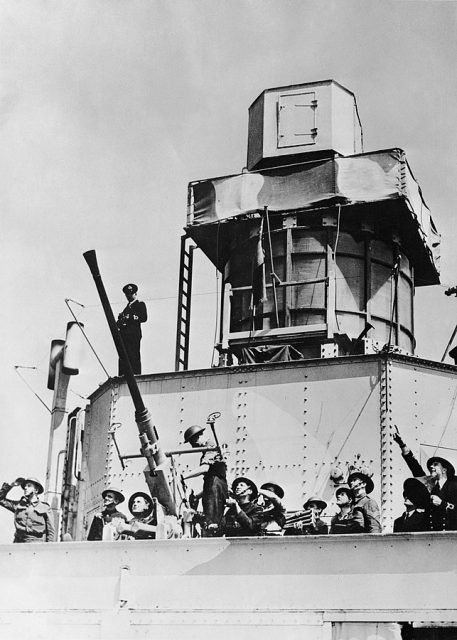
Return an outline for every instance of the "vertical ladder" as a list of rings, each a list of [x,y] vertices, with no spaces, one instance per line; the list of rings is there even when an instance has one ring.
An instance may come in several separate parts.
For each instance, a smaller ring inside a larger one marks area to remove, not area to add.
[[[186,246],[188,238],[185,234],[181,238],[181,248],[179,278],[178,304],[177,315],[176,345],[175,364],[175,371],[188,370],[189,341],[190,333],[191,302],[193,259],[194,245]]]

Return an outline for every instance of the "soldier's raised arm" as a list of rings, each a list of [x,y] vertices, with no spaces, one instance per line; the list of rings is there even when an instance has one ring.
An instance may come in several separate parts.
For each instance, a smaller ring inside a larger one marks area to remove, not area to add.
[[[395,431],[393,437],[394,440],[398,445],[400,447],[402,456],[404,459],[414,477],[419,477],[427,475],[427,474],[422,467],[412,452],[403,440],[400,434],[398,427],[395,424]]]

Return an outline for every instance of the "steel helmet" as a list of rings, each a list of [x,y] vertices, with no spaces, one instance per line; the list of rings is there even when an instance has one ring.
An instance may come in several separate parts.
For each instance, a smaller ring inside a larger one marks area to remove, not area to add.
[[[204,427],[197,425],[193,425],[186,429],[184,433],[184,442],[188,442],[195,436],[201,433],[205,430],[205,427]]]
[[[102,491],[102,498],[105,498],[106,493],[110,492],[114,494],[116,496],[117,500],[117,504],[124,502],[125,498],[121,491],[117,488],[112,486],[108,486],[107,488]]]
[[[26,483],[29,482],[33,484],[34,484],[37,489],[37,494],[39,495],[43,493],[44,491],[43,485],[39,482],[39,480],[34,477],[28,477],[26,478],[17,478],[16,482],[17,481],[21,480],[20,485],[24,490],[24,488]]]

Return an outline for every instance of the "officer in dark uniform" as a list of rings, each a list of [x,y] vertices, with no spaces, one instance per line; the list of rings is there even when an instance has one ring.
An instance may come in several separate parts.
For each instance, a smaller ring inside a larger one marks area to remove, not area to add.
[[[426,464],[429,474],[428,476],[421,465],[407,445],[405,444],[398,431],[394,435],[394,439],[399,446],[404,459],[414,476],[430,482],[430,527],[432,531],[449,530],[457,530],[457,481],[454,467],[450,461],[439,456],[434,456],[428,459]]]
[[[130,363],[134,374],[141,374],[141,367],[140,346],[142,334],[141,327],[141,323],[147,322],[147,309],[145,303],[137,299],[137,295],[138,289],[137,285],[131,283],[124,286],[122,290],[127,298],[128,303],[124,310],[119,314],[117,324],[121,337],[125,346]],[[125,364],[123,359],[119,359],[119,376],[125,375]]]
[[[55,540],[55,533],[54,520],[51,508],[49,504],[40,500],[39,496],[45,491],[38,479],[29,477],[31,478],[17,478],[12,484],[4,483],[0,490],[0,505],[14,513],[15,533],[13,543],[20,543],[51,542]],[[23,497],[18,501],[5,498],[9,492],[14,486],[21,486],[24,492]]]
[[[393,530],[394,533],[401,532],[413,532],[430,531],[431,527],[430,518],[431,500],[430,493],[426,485],[422,481],[417,478],[409,478],[405,480],[403,487],[403,495],[405,507],[404,513],[394,521]]]

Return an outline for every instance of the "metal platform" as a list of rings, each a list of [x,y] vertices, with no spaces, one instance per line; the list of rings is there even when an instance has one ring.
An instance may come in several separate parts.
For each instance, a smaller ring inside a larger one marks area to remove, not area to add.
[[[5,545],[0,547],[1,576],[0,634],[2,638],[123,639],[129,638],[192,639],[245,639],[330,640],[341,626],[359,622],[387,628],[390,623],[413,622],[443,623],[457,620],[456,592],[457,588],[456,533],[334,536],[275,538],[213,539],[103,543],[97,542],[30,545]]]

